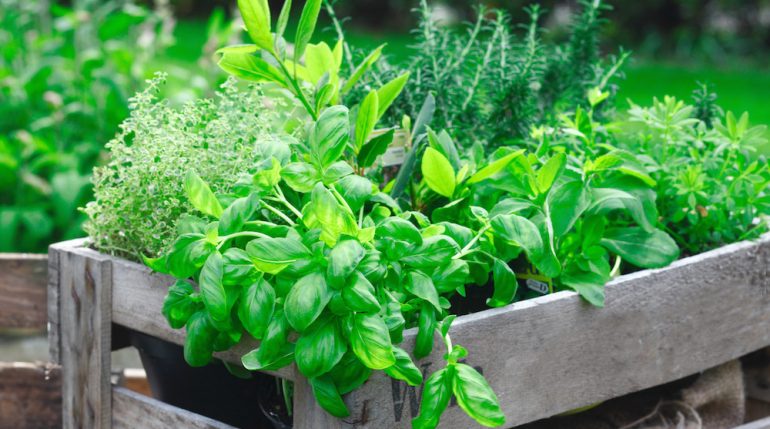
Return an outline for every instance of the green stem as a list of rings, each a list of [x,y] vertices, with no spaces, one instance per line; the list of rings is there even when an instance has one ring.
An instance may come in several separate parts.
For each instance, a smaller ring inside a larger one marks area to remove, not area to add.
[[[301,220],[303,217],[301,212],[294,206],[290,203],[279,186],[275,186],[275,190],[278,197],[279,202],[283,204],[291,211]]]
[[[262,203],[264,207],[278,216],[291,226],[295,226],[297,224],[282,212],[266,203]]]
[[[271,54],[276,60],[281,70],[294,88],[295,94],[303,105],[306,110],[310,115],[313,121],[317,121],[318,117],[314,109],[310,105],[299,85],[296,78],[291,75],[288,70],[285,66],[283,62],[275,53],[271,52]],[[295,72],[298,65],[299,64],[295,64]]]
[[[459,252],[451,259],[459,259],[472,252],[470,250],[487,231],[491,229],[491,225],[487,225],[482,228],[472,240]]]
[[[221,242],[217,245],[217,249],[219,249],[228,241],[235,238],[247,236],[251,236],[261,238],[268,238],[270,237],[262,233],[251,231],[244,231],[236,233],[220,237]]]
[[[346,201],[333,185],[328,187],[329,188],[334,196],[335,196],[339,203],[341,203],[349,213],[350,214],[355,217],[354,213]]]

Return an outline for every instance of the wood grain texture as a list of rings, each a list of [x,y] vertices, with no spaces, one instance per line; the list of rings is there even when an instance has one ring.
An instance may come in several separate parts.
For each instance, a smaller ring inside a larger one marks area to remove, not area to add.
[[[312,392],[312,388],[304,377],[300,377],[294,383],[293,412],[293,429],[313,429],[317,428],[332,429],[339,429],[348,427],[344,420],[337,419],[324,411],[318,404]]]
[[[62,369],[62,426],[66,429],[109,429],[111,422],[110,350],[112,291],[112,277],[110,260],[100,255],[87,254],[76,248],[69,248],[59,254],[60,354]]]
[[[163,429],[174,428],[197,429],[236,429],[231,426],[217,421],[164,403],[121,387],[113,387],[112,392],[112,429]]]
[[[724,363],[770,344],[770,239],[765,237],[755,243],[740,243],[679,261],[666,269],[644,271],[621,277],[607,286],[607,304],[605,309],[592,308],[573,293],[566,292],[460,317],[455,322],[450,333],[454,343],[465,346],[470,352],[467,363],[481,369],[497,394],[507,419],[507,428],[675,380]],[[378,374],[347,399],[353,415],[349,428],[408,428],[420,393]],[[442,417],[440,428],[463,428],[479,427],[454,405]],[[441,367],[443,350],[439,350],[419,364],[430,373]],[[413,329],[405,334],[405,349],[411,350],[416,333]]]
[[[32,254],[0,254],[0,330],[19,330],[35,332],[43,332],[46,328],[47,321],[46,316],[47,256]]]
[[[764,419],[748,423],[735,428],[733,429],[770,429],[770,417]]]
[[[50,364],[18,363],[0,363],[0,429],[43,429],[60,428],[62,423],[61,404],[61,373],[59,368]]]

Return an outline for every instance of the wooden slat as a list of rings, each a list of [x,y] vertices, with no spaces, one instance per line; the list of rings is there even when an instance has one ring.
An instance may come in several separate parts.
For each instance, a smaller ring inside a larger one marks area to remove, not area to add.
[[[174,428],[197,429],[236,429],[231,426],[217,421],[164,403],[120,387],[113,387],[112,392],[112,429],[161,429]]]
[[[48,364],[18,363],[0,363],[0,429],[26,429],[61,428],[61,373],[58,367]]]
[[[60,329],[63,404],[62,409],[64,429],[109,429],[111,422],[110,352],[111,318],[111,283],[112,277],[110,260],[99,255],[84,254],[75,248],[59,253]]]
[[[733,429],[770,429],[770,417],[764,419],[748,423],[735,428]]]
[[[518,425],[675,380],[724,363],[770,344],[770,239],[765,237],[756,243],[740,243],[680,261],[665,269],[645,271],[621,277],[607,286],[607,304],[605,309],[592,308],[573,293],[563,292],[537,299],[461,317],[456,320],[450,333],[454,342],[469,349],[468,363],[481,369],[498,395],[509,427]],[[407,429],[420,393],[376,373],[363,387],[347,397],[352,414],[349,427]],[[454,405],[442,417],[440,428],[479,427]],[[419,364],[428,374],[441,367],[444,350],[439,349]],[[411,350],[416,332],[412,330],[405,333],[405,349]]]
[[[46,293],[47,255],[19,254],[0,254],[0,330],[18,330],[43,332],[46,328]]]
[[[178,344],[184,344],[185,334],[183,330],[175,330],[171,328],[161,314],[162,305],[170,285],[174,283],[174,279],[168,276],[152,273],[147,267],[119,258],[110,258],[113,269],[113,310],[112,317],[114,323]],[[216,354],[219,358],[240,364],[240,357],[247,352],[257,347],[257,342],[248,340],[228,351]],[[293,381],[296,373],[292,366],[270,373]],[[81,251],[86,252],[95,256],[100,254],[92,250],[83,249]]]
[[[317,428],[332,429],[340,429],[347,426],[345,422],[330,415],[323,410],[318,404],[312,392],[312,388],[304,377],[300,377],[294,384],[293,409],[293,429],[313,429]]]

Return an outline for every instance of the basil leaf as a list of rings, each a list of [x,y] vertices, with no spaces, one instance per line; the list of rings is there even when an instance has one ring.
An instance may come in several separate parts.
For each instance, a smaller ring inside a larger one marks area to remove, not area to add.
[[[375,313],[379,312],[381,308],[375,296],[375,291],[374,287],[364,275],[359,272],[355,272],[349,281],[348,285],[342,290],[342,297],[346,306],[352,311],[356,312]]]
[[[384,239],[403,240],[412,244],[419,245],[423,245],[423,238],[418,229],[410,222],[404,219],[397,217],[389,217],[382,221],[377,227],[375,237],[379,239]]]
[[[394,355],[388,328],[380,316],[358,313],[352,316],[352,322],[350,340],[350,344],[353,351],[363,364],[372,369],[379,370],[387,368],[393,365],[396,360]]]
[[[494,258],[493,272],[494,286],[494,290],[493,297],[487,300],[487,305],[491,307],[501,307],[510,304],[513,300],[516,294],[518,287],[518,282],[515,274],[507,264],[498,258]]]
[[[339,289],[343,286],[348,276],[353,273],[358,265],[365,256],[365,251],[362,245],[356,240],[344,240],[337,243],[328,254],[327,278],[332,286]]]
[[[519,151],[513,152],[485,166],[470,177],[467,181],[468,184],[475,184],[487,179],[495,175],[501,171],[516,158],[524,153],[524,149]]]
[[[253,216],[259,206],[260,201],[259,197],[255,192],[248,197],[236,199],[222,214],[218,226],[220,235],[226,235],[238,232],[242,229],[244,224]]]
[[[499,401],[496,395],[482,375],[473,368],[465,364],[459,363],[455,365],[455,371],[452,377],[452,390],[459,406],[472,418],[482,425],[490,427],[497,427],[505,424],[505,417],[500,408]]]
[[[190,203],[199,211],[207,215],[217,218],[221,216],[223,211],[222,207],[209,187],[197,174],[194,170],[189,170],[185,178],[184,185],[184,191]]]
[[[566,155],[563,153],[558,153],[551,157],[540,169],[537,173],[536,181],[539,193],[544,194],[548,193],[555,182],[564,169],[566,162]]]
[[[311,155],[316,165],[320,169],[324,169],[340,159],[349,141],[349,113],[347,108],[343,106],[332,106],[323,111],[309,133],[309,143]]]
[[[279,362],[289,355],[290,355],[293,362],[293,344],[290,351],[287,347],[291,343],[288,343],[289,326],[283,311],[279,309],[276,309],[272,318],[269,323],[258,349],[246,355],[242,358],[242,362],[247,369],[257,370],[269,365]]]
[[[427,380],[423,389],[419,415],[411,421],[413,429],[433,429],[438,426],[441,416],[447,407],[449,403],[452,393],[452,381],[455,367],[451,366],[439,370],[433,373]]]
[[[204,304],[213,319],[219,321],[223,321],[229,318],[230,314],[227,297],[223,283],[223,258],[219,251],[215,251],[207,259],[201,271],[199,278],[199,286]]]
[[[343,234],[353,237],[358,236],[358,227],[353,215],[343,208],[329,190],[322,184],[318,183],[313,190],[311,197],[311,201],[303,210],[303,221],[309,229],[313,229],[317,228],[321,230],[320,239],[326,243],[329,247],[333,247]]]
[[[237,52],[225,50],[219,50],[222,56],[218,62],[218,66],[227,73],[244,80],[256,82],[273,82],[285,88],[289,87],[284,77],[277,68],[260,57],[250,53]]]
[[[452,197],[454,193],[456,185],[456,181],[455,172],[447,158],[435,149],[428,146],[423,156],[421,167],[424,179],[429,188],[438,194],[448,198]]]
[[[273,51],[273,38],[271,32],[271,22],[270,9],[267,0],[238,0],[238,7],[243,18],[244,24],[253,42],[258,46],[269,51]]]
[[[155,258],[150,258],[141,254],[142,262],[154,272],[165,274],[171,274],[168,265],[168,255],[163,256]]]
[[[299,337],[296,343],[295,358],[299,371],[305,376],[309,378],[317,377],[330,371],[340,361],[347,350],[347,344],[340,334],[333,320],[327,318],[318,321]]]
[[[647,232],[651,232],[655,229],[648,218],[641,201],[636,196],[621,190],[609,188],[593,188],[593,201],[590,209],[597,214],[602,214],[612,210],[621,209],[625,209],[634,220],[638,224]]]
[[[430,277],[419,271],[412,271],[407,274],[407,280],[404,287],[408,292],[433,305],[437,311],[441,312],[441,307],[439,301],[438,293]]]
[[[396,361],[392,366],[384,370],[385,373],[392,378],[403,381],[412,386],[420,386],[423,382],[423,377],[421,372],[416,366],[407,352],[400,348],[394,346],[393,351]]]
[[[279,348],[274,350],[274,352],[269,354],[263,352],[266,346],[262,345],[257,349],[251,351],[243,356],[241,360],[244,367],[252,371],[274,371],[285,367],[295,362],[294,350],[295,348],[294,344],[289,343],[285,343]]]
[[[190,366],[197,367],[201,367],[206,365],[211,361],[213,350],[213,346],[217,333],[212,324],[206,311],[201,310],[193,314],[188,321],[186,327],[186,335],[184,347],[184,356],[185,360]]]
[[[418,320],[418,333],[415,344],[414,351],[415,356],[417,359],[421,359],[429,355],[433,349],[434,337],[434,332],[437,324],[434,310],[432,306],[424,302],[420,309]]]
[[[348,350],[343,357],[333,369],[330,373],[340,394],[344,395],[360,387],[370,377],[372,370],[363,365],[361,362],[351,350]]]
[[[176,228],[178,235],[193,234],[204,234],[207,225],[205,221],[197,216],[193,216],[188,214],[183,214],[177,221]]]
[[[247,244],[246,251],[252,261],[278,265],[283,265],[290,264],[299,260],[310,258],[312,254],[308,248],[300,241],[294,238],[280,238],[266,237],[253,240]]]
[[[638,267],[645,268],[660,268],[669,265],[679,257],[679,249],[675,241],[663,231],[656,229],[649,233],[640,228],[612,228],[605,231],[604,237],[601,241],[602,246]]]
[[[332,164],[326,168],[322,176],[322,180],[325,185],[329,185],[339,181],[343,178],[353,175],[354,171],[348,162],[344,161],[337,161]]]
[[[424,239],[423,244],[410,255],[401,258],[401,262],[416,268],[432,268],[447,262],[460,251],[459,247],[456,242],[447,236],[443,235],[438,235]]]
[[[287,165],[281,170],[281,176],[289,187],[298,192],[305,193],[312,191],[313,188],[320,179],[320,175],[316,167],[308,163],[302,162],[295,162]]]
[[[360,167],[366,168],[372,166],[378,158],[386,152],[389,146],[393,141],[395,131],[392,128],[383,134],[375,137],[370,140],[362,146],[358,154],[358,163]]]
[[[568,267],[558,279],[562,284],[577,292],[581,297],[591,304],[597,307],[604,307],[605,303],[605,298],[604,287],[609,278],[601,273],[590,271],[583,271],[576,267]]]
[[[377,91],[371,90],[361,103],[356,121],[355,132],[355,141],[356,153],[359,153],[361,149],[374,129],[379,118],[378,111],[379,103]]]
[[[238,306],[238,316],[244,328],[253,338],[258,339],[262,338],[267,328],[274,311],[276,295],[274,289],[264,278],[261,278],[249,286],[241,290],[240,300]]]
[[[356,175],[349,175],[342,178],[333,186],[337,189],[353,211],[357,213],[372,196],[376,189],[369,179]]]
[[[230,248],[224,252],[223,256],[224,264],[224,272],[223,283],[228,286],[240,285],[247,282],[256,272],[255,267],[245,250],[237,248]]]
[[[554,238],[559,238],[571,230],[577,220],[588,207],[590,203],[590,195],[585,189],[584,184],[580,181],[572,181],[552,190],[547,197],[546,203],[549,207],[549,220],[553,227]]]
[[[453,259],[441,266],[434,271],[431,276],[434,284],[438,292],[442,294],[452,292],[465,285],[468,280],[470,269],[467,261],[460,259]]]
[[[524,249],[531,261],[535,262],[542,256],[544,249],[544,243],[537,226],[528,219],[514,214],[495,216],[491,221],[491,225],[493,230],[497,236]]]
[[[178,281],[170,287],[163,304],[162,313],[166,318],[173,329],[180,329],[185,326],[192,315],[198,308],[198,303],[191,298],[194,293],[193,286],[185,281]]]
[[[297,331],[302,332],[306,330],[319,316],[328,303],[332,295],[328,288],[325,278],[322,273],[314,272],[303,277],[296,282],[288,293],[284,306],[286,318],[291,326]]]
[[[316,378],[312,378],[308,380],[312,388],[313,393],[319,405],[331,415],[340,418],[346,417],[350,415],[349,411],[334,383],[331,376],[327,374]]]
[[[173,276],[182,279],[188,278],[194,275],[203,265],[209,256],[215,249],[213,245],[207,241],[202,234],[188,234],[178,237],[172,246],[172,249],[168,256],[167,265],[170,272]]]
[[[298,63],[304,52],[314,33],[320,10],[322,0],[308,0],[305,4],[299,21],[294,42],[294,62]]]

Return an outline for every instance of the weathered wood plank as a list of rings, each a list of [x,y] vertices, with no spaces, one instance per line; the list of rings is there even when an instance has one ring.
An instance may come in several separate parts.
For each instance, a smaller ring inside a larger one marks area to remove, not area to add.
[[[293,410],[293,429],[313,429],[317,428],[332,429],[340,429],[347,426],[346,422],[336,418],[325,412],[318,404],[312,392],[312,388],[304,377],[300,377],[294,383]]]
[[[770,417],[764,419],[748,423],[735,428],[733,429],[770,429]]]
[[[680,261],[665,269],[645,271],[621,277],[608,285],[606,309],[591,308],[573,293],[563,292],[538,299],[461,317],[456,320],[450,333],[453,341],[466,347],[470,352],[468,363],[481,369],[498,395],[509,426],[514,426],[682,378],[741,356],[770,344],[770,238],[765,237],[756,243],[740,243]],[[377,374],[359,390],[347,398],[355,428],[407,428],[416,408],[418,392]],[[441,428],[461,428],[478,427],[455,405],[448,409],[441,421]],[[439,350],[419,364],[430,373],[441,367],[444,350]],[[407,351],[411,349],[416,334],[413,330],[405,334]]]
[[[60,330],[62,377],[62,421],[64,429],[109,429],[111,422],[110,354],[112,273],[109,259],[98,255],[85,254],[77,249],[68,249],[59,253]]]
[[[61,411],[61,373],[59,367],[49,364],[19,363],[0,363],[0,429],[28,429],[57,428],[61,427],[62,416]]]
[[[112,429],[161,429],[174,428],[197,429],[236,429],[231,426],[203,416],[172,406],[121,387],[113,387],[112,392]]]
[[[0,254],[0,330],[44,331],[46,327],[46,296],[47,256],[35,254]]]
[[[112,317],[114,323],[178,344],[184,345],[185,334],[183,330],[175,330],[170,327],[161,313],[162,305],[169,286],[175,281],[171,277],[154,273],[148,268],[139,264],[119,258],[110,258],[113,269],[113,310]],[[230,351],[216,354],[219,358],[240,364],[240,357],[258,346],[258,342],[247,340]],[[271,373],[287,379],[295,379],[295,370],[291,367]],[[99,253],[89,249],[82,250],[93,255],[100,255]]]

